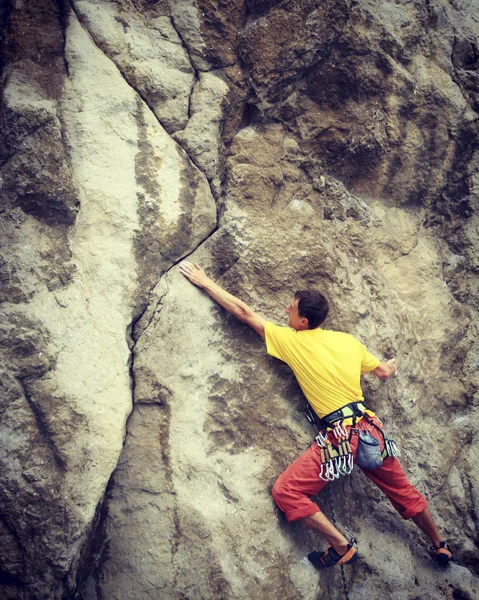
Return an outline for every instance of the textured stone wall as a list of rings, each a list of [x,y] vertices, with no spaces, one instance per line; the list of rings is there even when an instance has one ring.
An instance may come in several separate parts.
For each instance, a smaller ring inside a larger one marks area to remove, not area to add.
[[[320,575],[302,559],[321,542],[298,525],[288,525],[270,499],[270,488],[279,472],[308,446],[313,432],[302,416],[303,398],[288,368],[266,355],[263,341],[181,277],[177,265],[184,256],[201,263],[218,282],[279,324],[294,291],[311,286],[326,292],[333,307],[326,326],[353,333],[381,358],[398,357],[399,376],[385,383],[364,377],[365,395],[403,451],[402,462],[456,551],[458,561],[443,573],[432,564],[429,545],[412,524],[403,522],[360,472],[331,485],[340,526],[358,539],[362,560],[346,571],[351,598],[381,600],[476,598],[479,594],[478,346],[478,219],[479,3],[470,1],[282,0],[122,0],[0,1],[2,31],[0,133],[1,255],[0,595],[9,600],[122,600],[337,599],[345,597],[339,571]],[[330,514],[327,491],[317,501]]]

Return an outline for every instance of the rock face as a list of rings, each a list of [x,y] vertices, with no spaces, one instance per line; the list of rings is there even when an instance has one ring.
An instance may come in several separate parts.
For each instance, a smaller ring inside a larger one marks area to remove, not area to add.
[[[362,560],[346,572],[350,595],[357,599],[478,598],[479,483],[477,318],[479,220],[478,216],[479,6],[469,2],[346,0],[313,1],[73,0],[69,2],[12,0],[0,3],[2,30],[1,136],[0,149],[2,318],[0,328],[1,368],[0,596],[12,600],[78,599],[83,600],[343,599],[341,573],[319,574],[301,559],[321,542],[298,524],[288,525],[269,497],[274,478],[311,442],[312,432],[302,416],[304,400],[288,368],[266,355],[263,341],[183,278],[176,265],[185,256],[202,264],[216,281],[277,323],[295,290],[313,287],[325,291],[333,307],[326,327],[351,332],[380,357],[398,356],[399,377],[384,383],[364,377],[365,395],[403,451],[402,461],[413,483],[425,494],[441,529],[454,546],[458,561],[444,573],[431,564],[428,543],[412,524],[403,522],[360,473],[331,484],[340,526],[359,539]],[[328,492],[319,495],[318,504],[330,515]]]

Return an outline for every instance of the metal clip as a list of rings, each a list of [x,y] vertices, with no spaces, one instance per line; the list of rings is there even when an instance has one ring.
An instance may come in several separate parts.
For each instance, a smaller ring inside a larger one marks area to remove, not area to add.
[[[319,431],[315,439],[321,451],[321,466],[319,474],[320,479],[324,481],[332,481],[339,478],[342,475],[347,475],[351,473],[353,468],[353,458],[349,441],[349,432],[341,420],[334,425],[332,432],[337,441],[337,451],[335,451],[329,438],[325,431]]]
[[[354,465],[353,453],[352,455],[351,451],[348,455],[348,462],[347,467],[346,474],[350,474],[352,472]]]
[[[319,475],[320,478],[324,481],[329,481],[329,477],[327,476],[328,470],[326,463],[322,463],[321,465],[321,469]]]
[[[328,470],[329,480],[332,481],[335,479],[339,478],[340,474],[338,471],[337,467],[336,458],[334,458],[329,461],[328,466]]]
[[[316,437],[315,439],[319,447],[326,448],[329,443],[330,443],[328,437],[321,430]]]
[[[337,440],[348,437],[348,433],[346,429],[346,428],[342,422],[338,422],[335,427],[334,426],[333,432]]]
[[[386,447],[386,451],[387,455],[393,458],[399,458],[401,455],[400,451],[397,445],[394,440],[386,439],[385,441]]]
[[[395,440],[390,440],[390,444],[392,452],[394,458],[400,458],[401,454],[401,453],[397,445],[394,441]]]

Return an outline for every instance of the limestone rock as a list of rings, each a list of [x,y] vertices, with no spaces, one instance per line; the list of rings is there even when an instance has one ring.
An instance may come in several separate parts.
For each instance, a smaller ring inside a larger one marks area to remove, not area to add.
[[[477,333],[478,279],[478,26],[475,7],[463,2],[324,1],[74,0],[70,3],[12,1],[0,4],[2,47],[0,170],[1,211],[0,440],[0,595],[9,600],[140,600],[343,599],[341,573],[318,574],[303,558],[321,542],[298,524],[287,524],[269,494],[276,477],[312,441],[312,430],[302,415],[304,400],[289,368],[266,355],[263,341],[182,277],[176,264],[185,256],[203,265],[214,279],[270,320],[280,323],[294,291],[310,287],[321,289],[332,301],[327,327],[352,332],[378,357],[398,357],[399,376],[385,383],[365,376],[364,394],[402,450],[402,462],[413,483],[425,494],[441,529],[453,545],[458,561],[444,573],[433,566],[428,543],[412,524],[403,522],[375,488],[357,471],[332,485],[339,525],[358,538],[362,560],[346,574],[351,597],[373,600],[472,598],[479,596],[478,561],[479,477],[477,431],[479,372]],[[330,515],[328,491],[316,498]]]
[[[74,222],[79,202],[78,193],[75,187],[69,161],[68,149],[62,136],[61,109],[58,103],[58,97],[65,75],[65,67],[62,57],[63,41],[60,24],[61,16],[55,4],[44,0],[25,10],[12,11],[9,18],[9,29],[4,46],[4,67],[2,77],[2,105],[0,115],[3,142],[0,151],[0,190],[2,194],[2,205],[20,206],[23,211],[54,225],[70,225]],[[48,24],[42,34],[35,25],[43,19]]]
[[[191,102],[191,117],[185,129],[175,134],[174,138],[186,151],[211,182],[217,176],[220,170],[220,161],[223,154],[223,150],[220,130],[224,112],[222,106],[226,99],[230,87],[218,76],[213,73],[202,73],[192,95]],[[220,186],[218,181],[215,186]]]
[[[184,128],[189,118],[189,104],[191,92],[194,84],[195,74],[186,51],[170,17],[166,6],[161,2],[146,8],[146,12],[139,10],[135,2],[124,2],[119,5],[115,2],[92,0],[82,0],[74,2],[75,10],[98,46],[113,60],[129,84],[138,91],[167,131],[173,132]]]
[[[185,44],[188,49],[192,63],[198,71],[205,71],[222,68],[234,65],[238,60],[238,53],[237,46],[238,32],[245,24],[247,11],[243,0],[230,0],[226,3],[220,0],[167,0],[171,13],[171,17]]]
[[[4,235],[5,274],[8,283],[1,317],[14,329],[5,329],[2,366],[6,373],[5,419],[3,423],[2,496],[7,535],[1,536],[7,546],[2,562],[17,596],[24,587],[26,597],[57,599],[74,592],[78,567],[99,514],[98,508],[122,447],[126,419],[131,410],[129,328],[148,303],[148,293],[164,270],[192,249],[216,226],[216,207],[206,179],[168,135],[134,89],[127,84],[112,61],[99,50],[71,11],[66,31],[65,58],[69,77],[54,91],[57,95],[49,105],[34,85],[26,95],[20,86],[9,84],[4,101],[5,111],[21,106],[11,118],[12,130],[32,115],[57,110],[63,119],[58,124],[71,178],[82,208],[73,220],[54,218],[53,203],[35,204],[35,211],[13,195],[7,195],[1,224]],[[30,160],[41,155],[40,139],[29,123],[18,150],[12,145],[12,156],[4,165],[4,178],[17,195],[28,177],[16,167],[26,151]],[[62,168],[48,147],[42,158],[49,174],[57,171],[59,186],[62,182]],[[9,64],[11,83],[25,76],[23,64]],[[22,5],[11,13],[10,27],[21,21]],[[11,559],[7,548],[13,544],[29,550],[15,553]],[[29,457],[36,446],[36,457]]]

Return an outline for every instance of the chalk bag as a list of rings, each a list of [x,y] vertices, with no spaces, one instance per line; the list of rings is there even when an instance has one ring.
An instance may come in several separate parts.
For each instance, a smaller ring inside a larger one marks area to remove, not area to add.
[[[356,462],[362,469],[373,470],[381,466],[383,462],[381,455],[380,444],[378,440],[372,436],[369,432],[359,430],[357,431],[358,439],[358,444]]]

